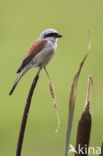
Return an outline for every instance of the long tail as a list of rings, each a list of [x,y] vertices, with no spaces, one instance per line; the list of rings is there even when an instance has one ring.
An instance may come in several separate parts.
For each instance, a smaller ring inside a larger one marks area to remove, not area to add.
[[[13,95],[12,94],[16,87],[21,78],[24,74],[24,72],[22,70],[15,82],[12,88],[9,93],[9,95]]]
[[[9,93],[9,95],[13,95],[12,94],[14,91],[17,85],[21,78],[25,73],[31,66],[27,66],[29,67],[25,67],[20,73],[13,86]]]

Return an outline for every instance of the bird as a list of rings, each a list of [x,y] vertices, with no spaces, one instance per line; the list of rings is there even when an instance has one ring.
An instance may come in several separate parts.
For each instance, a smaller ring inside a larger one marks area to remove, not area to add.
[[[57,44],[57,40],[63,36],[56,31],[57,30],[52,29],[48,29],[44,31],[43,31],[38,39],[34,41],[32,45],[30,47],[26,54],[27,55],[25,55],[20,67],[18,68],[17,73],[18,74],[19,74],[12,88],[9,93],[9,95],[13,95],[12,94],[21,78],[30,68],[35,67],[35,68],[37,67],[41,68],[41,69],[46,67],[46,66],[49,62],[55,53],[56,52]]]

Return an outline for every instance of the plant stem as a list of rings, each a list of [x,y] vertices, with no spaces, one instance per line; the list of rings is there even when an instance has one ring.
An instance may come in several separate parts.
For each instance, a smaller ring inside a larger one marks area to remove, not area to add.
[[[33,81],[30,89],[29,92],[26,103],[23,115],[21,126],[19,135],[17,147],[16,156],[20,156],[21,154],[22,147],[24,135],[27,121],[29,111],[32,97],[33,93],[37,83],[39,76],[41,68],[40,68],[35,77]]]

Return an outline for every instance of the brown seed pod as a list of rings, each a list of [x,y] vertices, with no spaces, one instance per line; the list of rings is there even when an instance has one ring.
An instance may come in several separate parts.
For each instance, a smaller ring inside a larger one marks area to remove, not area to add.
[[[93,86],[93,81],[91,76],[89,76],[88,88],[87,92],[87,96],[86,100],[85,109],[81,116],[80,120],[79,120],[77,132],[76,145],[76,151],[75,156],[88,156],[88,150],[90,138],[90,134],[91,130],[92,119],[91,115],[89,111],[89,102],[90,104],[89,99],[90,89],[90,85],[92,82],[92,88]]]
[[[84,112],[83,112],[80,120],[79,120],[77,133],[76,144],[76,152],[78,153],[75,153],[75,156],[83,156],[81,155],[86,156],[88,155],[88,149],[90,137],[91,127],[92,120],[91,115],[89,111],[89,102],[87,106],[87,107]]]

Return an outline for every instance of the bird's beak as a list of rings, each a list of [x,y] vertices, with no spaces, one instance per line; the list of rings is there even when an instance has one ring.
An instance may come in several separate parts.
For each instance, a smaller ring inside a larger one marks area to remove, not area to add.
[[[59,38],[63,37],[62,36],[62,35],[58,33],[56,37]]]

